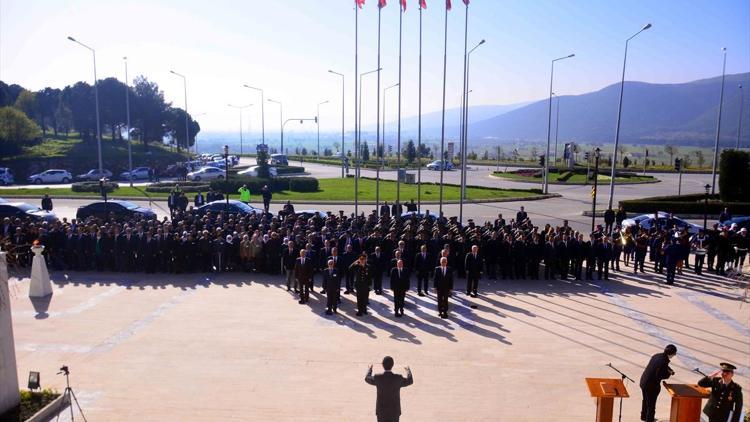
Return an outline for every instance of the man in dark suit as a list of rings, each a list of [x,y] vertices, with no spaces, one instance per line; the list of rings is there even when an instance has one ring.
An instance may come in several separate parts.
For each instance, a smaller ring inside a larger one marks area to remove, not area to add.
[[[422,245],[420,253],[416,254],[414,267],[417,273],[418,295],[423,296],[428,293],[429,287],[428,285],[430,272],[434,268],[432,265],[432,259],[427,249],[427,245]]]
[[[613,249],[609,236],[604,236],[604,239],[602,243],[598,244],[596,257],[597,259],[597,266],[598,280],[601,280],[603,275],[605,280],[608,280],[609,266],[610,260],[612,259]]]
[[[443,256],[440,260],[440,266],[436,267],[434,273],[434,285],[437,291],[438,312],[441,318],[448,318],[448,300],[450,293],[453,288],[453,272],[452,268],[448,267],[448,258]]]
[[[401,414],[400,397],[400,389],[413,384],[413,377],[409,367],[405,367],[407,374],[405,378],[401,375],[398,375],[391,372],[394,362],[393,357],[385,356],[382,363],[384,370],[382,374],[372,375],[372,365],[369,366],[365,381],[369,384],[377,387],[376,413],[378,422],[398,422]]]
[[[286,272],[286,283],[287,291],[290,291],[293,287],[296,293],[298,286],[296,278],[294,272],[296,262],[296,258],[299,254],[295,247],[294,241],[289,241],[287,245],[288,247],[283,250],[282,257],[282,263],[283,267]]]
[[[479,254],[479,249],[477,245],[473,245],[471,248],[471,252],[465,256],[465,266],[467,277],[467,281],[466,294],[475,297],[477,297],[478,284],[481,277],[484,262],[482,257]]]
[[[312,280],[314,268],[313,260],[307,257],[306,249],[299,250],[300,257],[296,259],[294,270],[295,277],[300,287],[300,297],[299,304],[305,304],[309,299],[309,291],[312,284]]]
[[[374,252],[370,256],[368,260],[371,266],[373,272],[372,274],[374,290],[375,294],[380,295],[382,294],[382,282],[383,274],[385,267],[386,259],[379,246],[376,246]]]
[[[323,271],[325,291],[327,295],[327,306],[326,315],[332,315],[333,313],[337,313],[337,308],[341,286],[341,278],[333,260],[329,259],[327,263],[327,269]]]
[[[655,408],[661,385],[661,381],[668,378],[675,373],[669,366],[670,359],[676,355],[677,351],[676,347],[671,344],[665,347],[664,352],[653,355],[643,373],[640,380],[640,386],[643,396],[641,415],[641,421],[654,422]]]
[[[390,286],[394,293],[395,311],[395,316],[399,317],[403,316],[403,312],[406,292],[409,290],[409,277],[410,277],[408,269],[404,268],[404,263],[402,259],[399,259],[396,264],[396,267],[392,268],[390,274]]]

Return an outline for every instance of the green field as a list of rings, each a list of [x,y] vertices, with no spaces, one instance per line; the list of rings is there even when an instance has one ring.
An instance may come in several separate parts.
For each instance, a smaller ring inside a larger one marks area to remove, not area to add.
[[[287,191],[275,192],[273,197],[275,201],[297,200],[324,201],[354,201],[354,178],[342,179],[319,179],[319,192],[295,192]],[[83,196],[96,196],[96,193],[82,192],[74,192],[68,188],[2,188],[0,192],[0,197],[25,196],[35,196],[40,197],[44,194],[49,194],[52,198],[64,196],[78,197]],[[528,190],[514,190],[474,187],[467,187],[467,196],[469,200],[524,198],[539,194]],[[145,187],[132,187],[122,186],[108,195],[112,197],[141,197],[164,198],[169,194],[145,192]],[[376,181],[369,179],[359,179],[359,199],[363,201],[375,201]],[[396,200],[396,183],[392,181],[380,181],[380,201],[390,201]],[[439,201],[439,185],[429,184],[422,184],[421,196],[424,201]],[[417,185],[409,185],[401,183],[401,198],[402,202],[417,198]],[[444,199],[450,201],[457,201],[459,197],[460,187],[453,185],[444,185]],[[253,201],[257,200],[257,195],[253,195]]]
[[[550,183],[561,183],[573,185],[579,184],[581,185],[586,184],[586,174],[575,174],[566,181],[557,181],[561,174],[562,173],[550,171],[548,179]],[[503,178],[526,182],[541,183],[543,179],[540,177],[534,177],[521,175],[513,173],[493,172],[493,175]],[[623,184],[659,181],[652,176],[634,176],[632,177],[616,177],[616,183]],[[599,183],[610,183],[611,177],[600,173],[597,178]]]

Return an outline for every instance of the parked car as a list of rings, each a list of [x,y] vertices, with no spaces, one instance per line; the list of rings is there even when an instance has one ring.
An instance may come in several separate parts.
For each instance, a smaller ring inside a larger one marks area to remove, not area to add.
[[[111,200],[107,201],[98,201],[82,206],[77,209],[76,216],[77,219],[84,219],[92,216],[106,220],[108,220],[112,214],[117,218],[136,218],[143,217],[149,219],[156,218],[156,214],[151,208],[142,207],[127,201],[121,200]]]
[[[295,211],[295,216],[296,214],[297,218],[301,218],[306,220],[311,218],[315,215],[317,214],[321,219],[324,219],[328,217],[328,213],[323,211],[322,211],[310,209],[306,210],[301,210]]]
[[[7,217],[12,219],[17,218],[23,219],[28,217],[35,221],[39,221],[54,222],[58,219],[55,213],[43,210],[38,207],[26,203],[18,202],[2,202],[0,205],[0,219],[3,219]]]
[[[437,160],[427,164],[426,168],[429,170],[434,170],[438,171],[442,169],[441,167],[444,165],[444,170],[448,171],[453,169],[454,167],[451,161],[445,161],[441,162],[440,160]]]
[[[750,230],[750,216],[737,216],[725,221],[719,225],[723,227],[731,228],[732,224],[737,224],[738,230],[744,228]]]
[[[259,166],[251,166],[244,170],[238,172],[237,174],[243,176],[254,177],[258,177],[258,172]],[[277,177],[278,175],[277,169],[274,167],[269,167],[269,173],[271,177]]]
[[[654,213],[641,215],[623,220],[621,229],[624,232],[626,228],[634,225],[637,220],[642,229],[649,230],[656,225],[658,228],[666,228],[670,213],[658,211],[658,220],[654,218]],[[696,234],[702,227],[673,216],[675,226],[680,229],[687,228],[690,234]]]
[[[426,217],[431,221],[435,221],[437,217],[435,214],[430,213],[429,215],[425,213],[422,213],[414,211],[406,211],[401,214],[401,218],[405,220],[410,219],[414,216],[421,220]]]
[[[217,167],[203,167],[195,171],[187,173],[187,179],[191,181],[212,180],[216,179],[223,180],[225,176],[225,171]]]
[[[72,181],[73,177],[70,172],[66,170],[54,169],[50,169],[37,174],[34,174],[28,177],[28,181],[35,184],[50,183],[68,183]]]
[[[123,180],[136,180],[141,179],[145,180],[149,179],[149,173],[150,169],[147,167],[138,167],[134,168],[131,176],[131,172],[127,171],[120,174],[120,178]]]
[[[263,210],[258,208],[253,207],[237,200],[219,200],[207,204],[197,208],[195,211],[199,216],[203,216],[206,212],[210,211],[214,214],[223,212],[227,212],[229,214],[248,215],[255,214],[259,216],[263,214]]]
[[[76,176],[76,180],[87,181],[99,181],[103,177],[108,178],[106,179],[111,179],[112,175],[112,172],[104,168],[100,174],[99,169],[92,169],[86,173]]]
[[[0,167],[0,185],[4,186],[6,185],[10,185],[14,183],[14,177],[10,168]]]
[[[273,165],[289,166],[288,160],[288,157],[284,154],[271,154],[270,159],[270,164]]]

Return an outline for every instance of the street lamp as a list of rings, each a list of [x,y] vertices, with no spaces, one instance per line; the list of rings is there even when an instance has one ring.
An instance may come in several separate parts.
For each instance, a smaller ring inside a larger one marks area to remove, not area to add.
[[[362,126],[361,121],[362,114],[361,110],[362,102],[362,80],[364,76],[380,71],[383,68],[379,68],[360,74],[359,79],[358,114],[358,120],[355,141],[355,175],[354,179],[355,199],[355,216],[358,215],[358,181],[360,177],[361,165],[360,153],[361,145],[361,130]],[[397,178],[397,185],[398,183],[398,176]]]
[[[548,127],[546,151],[545,157],[543,186],[544,190],[543,192],[546,194],[548,193],[548,181],[550,149],[551,127],[552,101],[553,89],[554,63],[558,61],[574,57],[576,54],[571,54],[566,56],[560,57],[552,60],[551,65],[550,88],[549,102],[548,111]]]
[[[711,185],[707,184],[704,187],[705,191],[704,202],[704,220],[703,224],[704,234],[707,229],[707,220],[708,200],[709,194],[711,187]]]
[[[737,141],[735,149],[739,150],[740,146],[740,139],[741,135],[743,106],[744,100],[744,95],[743,86],[739,83],[738,87],[740,91],[740,107],[738,123],[737,137]]]
[[[470,50],[467,55],[466,66],[466,74],[463,101],[463,121],[462,136],[463,140],[462,151],[462,164],[461,183],[459,221],[463,223],[463,203],[466,198],[466,163],[468,151],[468,94],[473,91],[469,89],[470,82],[470,59],[471,55],[477,48],[486,42],[483,38],[479,43]]]
[[[598,175],[600,155],[601,150],[597,147],[594,151],[595,164],[594,181],[594,186],[592,192],[592,213],[591,230],[593,231],[595,226],[596,210],[596,200],[598,188]]]
[[[240,156],[244,155],[243,154],[243,132],[242,111],[244,109],[253,106],[253,104],[244,105],[242,106],[238,106],[230,104],[228,104],[228,107],[234,108],[239,110],[239,115],[240,137]]]
[[[288,122],[293,121],[297,121],[301,124],[305,121],[313,121],[317,123],[318,121],[317,115],[316,117],[312,118],[296,118],[288,119],[284,121],[281,127],[281,138],[283,143],[283,133],[284,127]]]
[[[229,181],[228,174],[229,167],[228,163],[229,151],[229,147],[228,145],[224,145],[223,149],[225,161],[225,185],[227,188],[226,202],[227,206],[227,214],[229,211],[228,207],[229,203]]]
[[[722,48],[723,56],[723,62],[722,75],[719,104],[718,108],[717,129],[716,127],[715,147],[712,168],[712,194],[716,193],[715,192],[716,180],[716,175],[718,155],[720,135],[721,122],[723,101],[724,87],[725,76],[726,62],[726,47]]]
[[[98,83],[96,69],[96,57],[94,49],[84,44],[70,36],[66,37],[71,41],[76,43],[91,51],[93,58],[94,83],[95,97],[96,130],[97,142],[98,163],[99,169],[99,174],[102,175],[103,173],[103,167],[101,143],[100,118],[98,96]]]
[[[246,84],[242,85],[246,88],[258,91],[261,93],[261,115],[262,125],[261,123],[262,131],[262,144],[266,145],[265,144],[264,127],[265,116],[264,118],[264,93],[262,89],[250,86]]]
[[[380,145],[376,145],[376,156],[378,160],[376,168],[376,209],[379,216],[379,207],[380,197],[379,193],[380,189],[379,185],[380,181],[380,169],[382,165],[384,160],[385,150],[385,144],[386,134],[385,130],[386,114],[386,94],[389,89],[399,86],[399,82],[387,87],[383,91],[383,111],[382,134],[382,148],[383,154],[381,152]]]
[[[125,95],[126,103],[126,124],[128,147],[128,153],[129,173],[127,174],[132,175],[132,151],[131,141],[130,118],[129,95],[128,68],[127,65],[127,57],[123,57],[125,69],[125,89],[126,97]],[[133,185],[133,180],[132,176],[131,176],[129,182],[131,188]]]
[[[609,196],[608,209],[612,209],[616,173],[617,159],[617,151],[618,147],[621,122],[621,116],[623,96],[627,54],[629,41],[644,31],[651,28],[652,24],[648,23],[643,28],[626,40],[625,47],[622,75],[617,118],[616,127],[615,141],[612,158],[611,173]]]
[[[317,104],[317,115],[316,113],[317,119],[317,157],[319,160],[320,156],[320,131],[319,127],[320,115],[319,117],[320,109],[320,105],[326,104],[329,103],[329,99],[324,101]]]
[[[341,160],[342,164],[341,169],[341,177],[343,178],[345,177],[344,170],[344,153],[345,119],[345,78],[344,74],[330,70],[327,71],[332,74],[341,76],[342,82],[342,110],[341,133]]]
[[[188,156],[190,151],[189,144],[189,122],[187,101],[187,97],[186,78],[185,76],[172,70],[169,72],[183,79],[184,90],[185,116],[186,142],[186,149],[188,152]],[[194,147],[196,156],[198,155],[197,142],[197,138],[194,143]]]
[[[554,94],[553,92],[553,95],[555,95],[556,101],[556,113],[555,142],[554,157],[553,161],[556,166],[557,157],[558,145],[559,123],[560,100],[560,97]]]
[[[278,104],[280,108],[280,152],[281,154],[285,154],[283,142],[283,107],[282,102],[271,99],[269,99],[266,101]]]

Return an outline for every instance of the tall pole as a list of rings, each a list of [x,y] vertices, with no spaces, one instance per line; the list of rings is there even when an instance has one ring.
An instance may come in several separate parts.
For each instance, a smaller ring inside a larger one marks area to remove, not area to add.
[[[282,154],[286,154],[286,153],[284,149],[283,122],[283,107],[282,102],[271,99],[266,100],[268,101],[279,105],[280,109],[280,153]]]
[[[617,161],[617,151],[619,143],[619,139],[621,122],[621,117],[623,97],[624,87],[624,83],[628,49],[629,41],[644,31],[651,28],[652,24],[648,23],[639,31],[626,40],[622,72],[621,84],[619,96],[618,111],[616,125],[616,129],[615,140],[612,157],[611,176],[609,194],[608,209],[612,209],[613,204],[615,181]]]
[[[463,145],[462,146],[462,162],[461,185],[460,196],[459,215],[460,213],[459,221],[463,223],[463,206],[467,196],[466,192],[468,149],[468,95],[473,91],[469,89],[470,71],[470,59],[471,55],[477,48],[486,42],[483,38],[479,43],[468,52],[466,56],[465,80],[465,90],[463,95],[462,130]]]
[[[420,1],[419,12],[419,65],[418,88],[418,149],[417,160],[418,158],[417,181],[417,199],[418,213],[421,213],[421,175],[422,141],[421,137],[422,109],[421,110],[422,104],[422,5]]]
[[[723,56],[723,62],[721,86],[720,92],[720,96],[718,108],[717,129],[716,128],[715,146],[712,169],[712,178],[711,195],[715,194],[716,178],[716,174],[718,155],[720,135],[723,101],[724,87],[726,64],[726,47],[722,48]]]
[[[126,103],[126,125],[128,148],[128,154],[129,174],[133,175],[132,174],[132,154],[130,122],[129,92],[129,85],[127,61],[127,57],[123,57],[125,68],[125,89],[126,97],[125,95]],[[129,177],[130,181],[129,181],[131,188],[133,185],[132,177]],[[104,176],[100,174],[101,178]]]
[[[595,226],[596,210],[596,199],[598,188],[598,171],[599,169],[600,151],[598,147],[594,152],[595,156],[595,164],[594,181],[594,185],[592,195],[592,212],[591,231],[594,231]]]
[[[380,91],[381,75],[379,70],[377,76],[376,97],[377,95],[376,106],[376,139],[375,156],[377,161],[376,168],[376,202],[375,207],[376,215],[380,216],[380,198],[379,194],[380,186],[380,166],[383,158],[380,155],[381,134],[380,129]],[[381,15],[382,7],[378,6],[378,24],[377,47],[377,68],[381,69]],[[385,115],[383,115],[383,119],[385,119]]]
[[[358,189],[358,182],[360,175],[361,168],[360,161],[361,137],[361,122],[362,112],[361,114],[362,98],[362,80],[363,76],[377,72],[379,73],[381,69],[379,68],[374,70],[362,73],[359,77],[359,103],[357,131],[355,137],[357,140],[355,144],[355,215],[358,215],[358,198],[359,194]]]
[[[345,78],[344,74],[330,70],[327,72],[337,75],[341,76],[342,80],[342,96],[341,100],[342,108],[341,131],[341,163],[342,161],[341,170],[341,177],[343,178],[345,177],[344,168],[344,158],[345,126]]]
[[[397,83],[388,87],[383,90],[383,117],[382,128],[383,140],[382,145],[383,151],[383,155],[385,155],[385,138],[386,106],[386,94],[389,89],[399,86],[399,84]],[[379,161],[376,167],[376,202],[379,206],[380,198],[379,192],[380,190],[380,168],[382,165],[383,158],[379,156]],[[376,151],[376,155],[379,155],[380,151]]]
[[[183,79],[184,96],[185,112],[185,118],[186,140],[185,144],[186,146],[186,150],[189,154],[190,149],[189,144],[189,122],[187,101],[187,97],[186,78],[185,76],[170,69],[170,73],[171,73]],[[198,155],[197,140],[194,145],[196,155]]]
[[[440,171],[439,206],[439,217],[443,217],[443,186],[444,178],[445,156],[445,110],[446,88],[447,64],[447,32],[448,14],[449,8],[446,2],[444,30],[444,51],[442,99],[441,135],[441,149],[440,158],[441,162]]]
[[[556,164],[557,158],[558,145],[559,123],[560,100],[560,96],[556,96],[556,116],[555,137],[554,159],[554,163]]]
[[[358,164],[356,160],[358,157],[358,134],[357,107],[358,93],[356,76],[359,75],[358,68],[358,12],[359,8],[355,6],[355,55],[354,72],[355,76],[354,85],[354,118],[355,140],[354,139],[355,147],[355,166]],[[357,168],[355,167],[355,219],[358,215],[358,181]]]
[[[465,20],[464,43],[463,79],[461,95],[462,102],[460,109],[461,115],[460,122],[461,120],[460,129],[461,133],[459,138],[461,145],[461,172],[460,177],[461,183],[460,192],[459,219],[459,223],[463,224],[463,218],[464,184],[464,179],[466,168],[466,160],[467,156],[466,151],[466,144],[464,136],[465,132],[464,128],[466,124],[465,119],[466,98],[467,86],[467,53],[468,31],[468,13],[469,3],[465,1]]]
[[[401,178],[400,180],[401,164],[401,107],[402,89],[401,85],[402,67],[402,23],[404,10],[403,6],[400,7],[399,22],[399,53],[398,80],[399,84],[398,93],[398,119],[397,142],[397,180],[396,199],[396,203],[400,205],[400,186]]]
[[[240,139],[240,157],[243,153],[243,121],[242,112],[245,108],[249,108],[254,104],[250,104],[242,106],[238,106],[230,104],[228,104],[228,107],[234,108],[238,110],[239,111]]]
[[[738,87],[740,91],[740,104],[737,135],[737,140],[735,149],[739,150],[740,146],[740,142],[742,123],[743,106],[744,100],[744,92],[741,83]]]
[[[246,84],[243,87],[258,91],[261,93],[261,116],[262,138],[262,144],[265,145],[265,141],[264,120],[265,122],[264,105],[265,101],[264,100],[264,93],[262,89],[250,86]]]
[[[543,187],[543,191],[546,195],[548,192],[548,181],[550,150],[551,126],[552,103],[553,89],[554,65],[556,61],[567,59],[576,56],[573,54],[555,59],[551,61],[551,70],[549,95],[548,110],[548,127],[546,151],[545,157],[544,170]]]
[[[98,162],[98,168],[100,176],[103,172],[103,166],[101,144],[100,115],[99,111],[98,92],[98,83],[96,67],[96,59],[95,50],[68,35],[68,39],[82,46],[92,52],[93,64],[94,82],[95,104],[96,130]]]
[[[326,100],[317,104],[317,113],[316,115],[317,119],[316,123],[317,129],[317,157],[320,158],[320,105],[327,104],[330,100]]]

